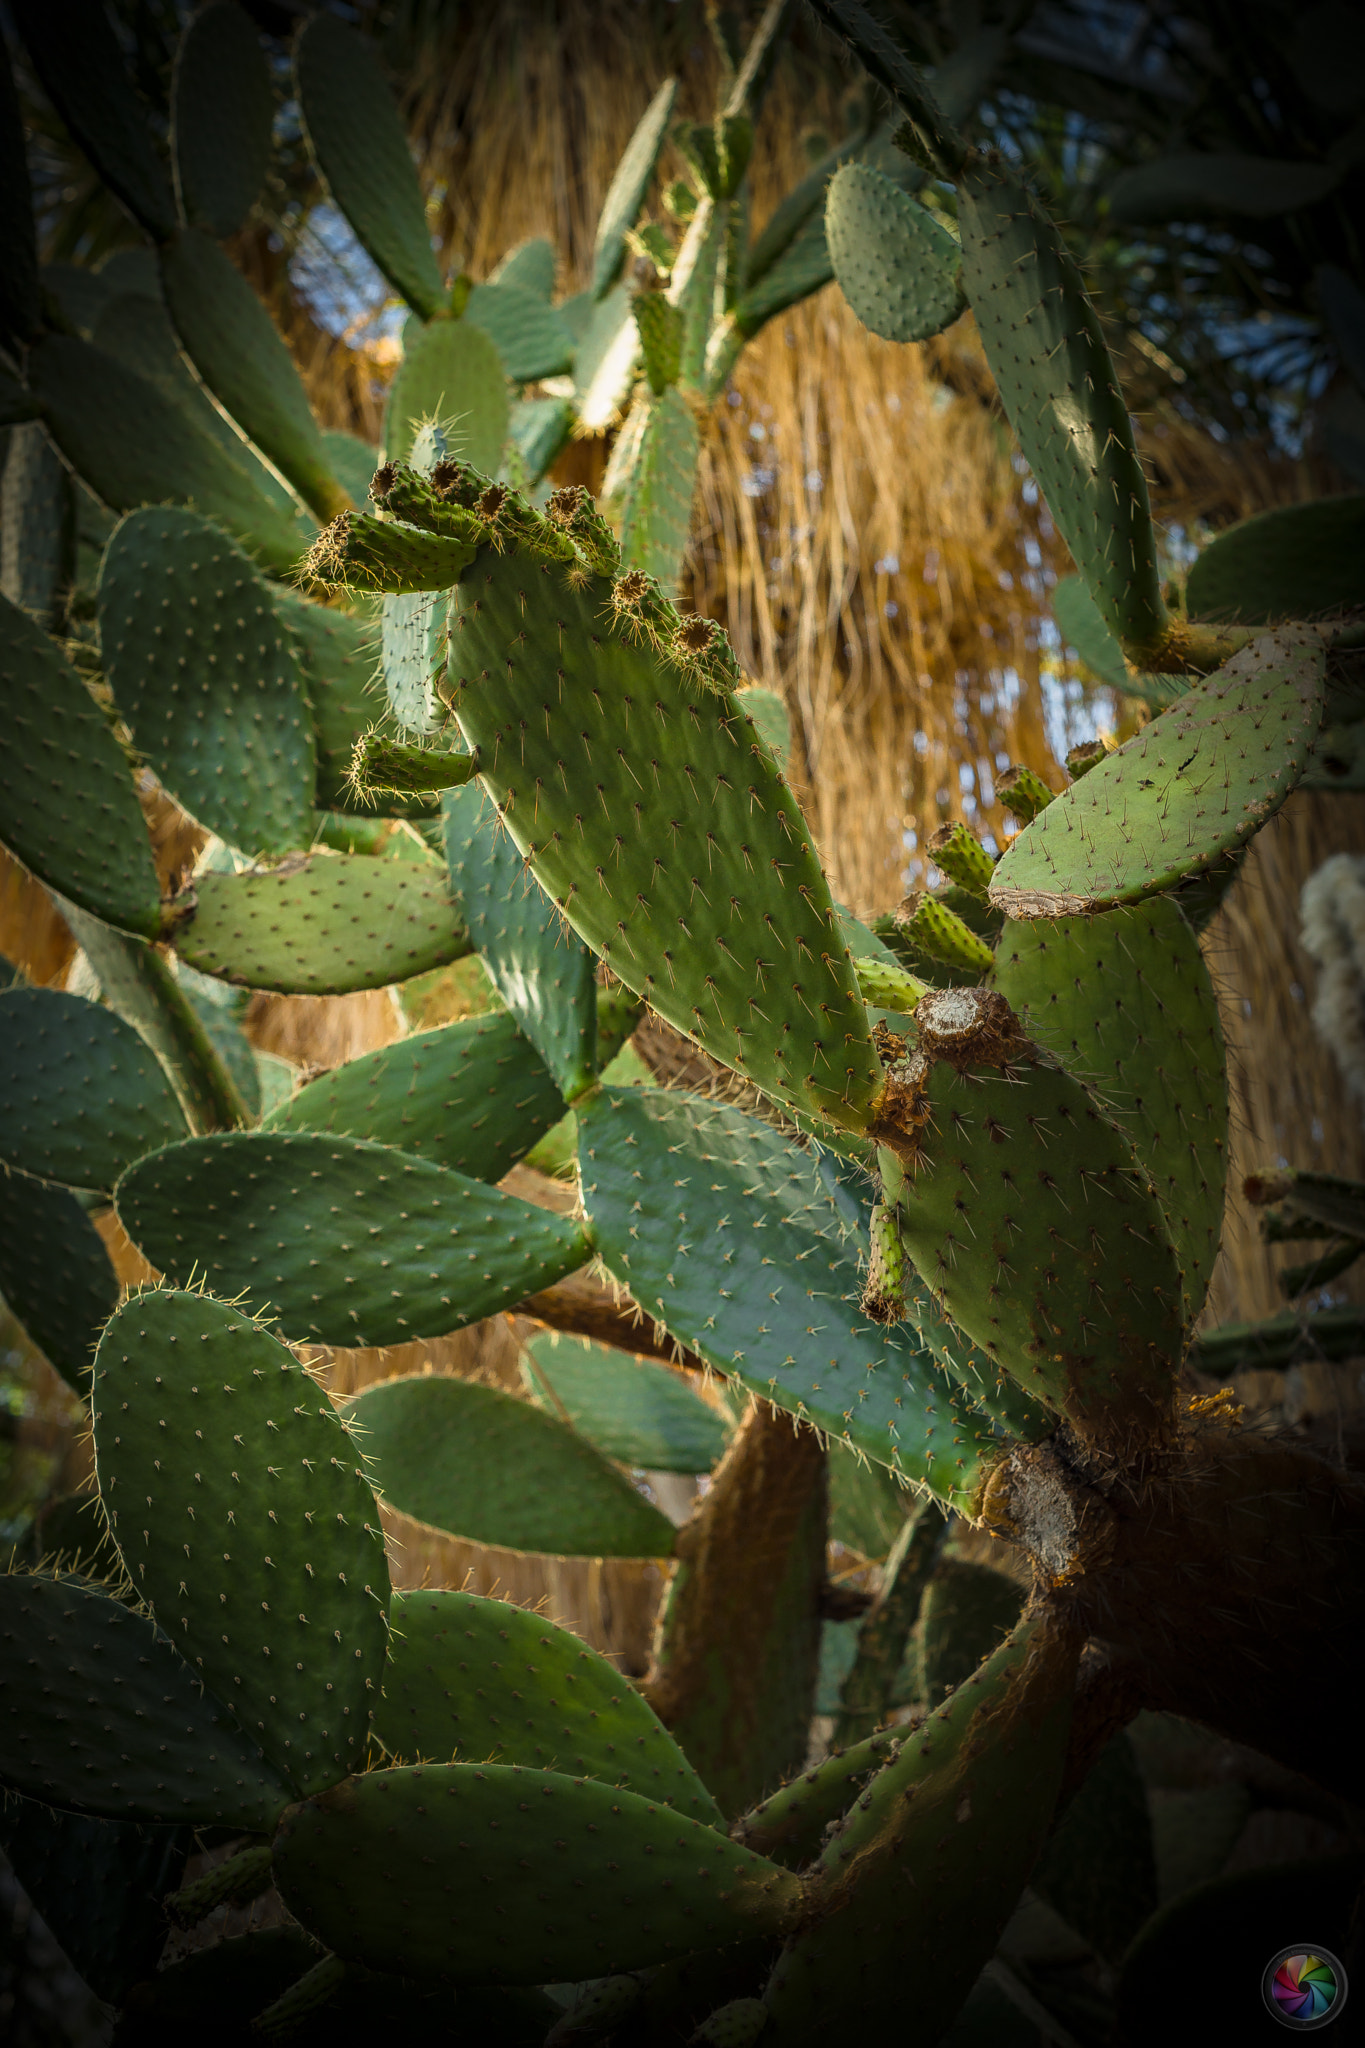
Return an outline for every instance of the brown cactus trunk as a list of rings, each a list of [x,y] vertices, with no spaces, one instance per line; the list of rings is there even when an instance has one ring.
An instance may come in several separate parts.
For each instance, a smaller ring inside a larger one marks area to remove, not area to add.
[[[736,1816],[804,1764],[818,1668],[821,1593],[824,1582],[827,1508],[826,1452],[815,1433],[762,1401],[754,1401],[737,1431],[697,1515],[679,1532],[677,1569],[660,1618],[654,1671],[645,1688],[650,1704],[671,1729],[726,1813]]]

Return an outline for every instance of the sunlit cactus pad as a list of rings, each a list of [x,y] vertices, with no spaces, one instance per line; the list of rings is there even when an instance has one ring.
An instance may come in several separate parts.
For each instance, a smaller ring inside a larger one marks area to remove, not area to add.
[[[179,957],[200,971],[238,984],[288,993],[329,994],[386,986],[463,957],[471,948],[464,920],[451,901],[439,868],[357,855],[291,855],[276,868],[234,874],[205,873],[197,879],[175,936]]]
[[[1302,776],[1322,714],[1325,662],[1320,638],[1301,626],[1266,635],[1090,770],[1037,816],[1008,849],[991,879],[990,899],[1012,917],[1058,917],[1139,901],[1205,869],[1264,825]]]

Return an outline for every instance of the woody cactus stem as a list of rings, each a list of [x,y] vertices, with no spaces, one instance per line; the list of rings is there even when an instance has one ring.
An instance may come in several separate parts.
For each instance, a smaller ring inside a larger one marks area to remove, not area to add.
[[[677,1571],[659,1620],[653,1673],[645,1689],[651,1704],[697,1764],[724,1810],[736,1815],[797,1770],[804,1760],[818,1666],[821,1594],[825,1572],[827,1458],[816,1433],[763,1401],[752,1401],[698,1512],[679,1534]]]

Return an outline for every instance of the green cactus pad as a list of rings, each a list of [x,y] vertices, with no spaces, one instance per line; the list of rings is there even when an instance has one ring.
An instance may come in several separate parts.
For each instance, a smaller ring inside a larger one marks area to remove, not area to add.
[[[595,963],[592,954],[527,872],[521,856],[476,782],[444,797],[442,811],[452,891],[461,901],[472,940],[497,991],[552,1075],[565,1100],[570,1102],[594,1081],[597,1072]]]
[[[916,952],[961,974],[979,978],[990,971],[994,957],[990,946],[970,927],[952,902],[924,891],[917,891],[896,911],[896,927]]]
[[[513,284],[546,301],[553,299],[557,269],[557,258],[553,243],[543,235],[525,239],[505,254],[490,274],[489,283]]]
[[[213,0],[191,17],[179,37],[172,80],[171,137],[177,190],[183,217],[217,236],[228,237],[242,229],[269,173],[275,108],[269,69],[256,27],[234,0]]]
[[[77,536],[72,480],[41,421],[26,418],[4,436],[5,452],[0,487],[0,592],[49,630],[58,624],[73,577]]]
[[[1074,575],[1060,578],[1052,592],[1052,608],[1064,642],[1074,648],[1088,668],[1111,688],[1131,693],[1135,687],[1122,648],[1107,624],[1083,578]]]
[[[413,592],[392,592],[382,598],[380,660],[386,702],[394,724],[404,733],[428,737],[438,734],[450,720],[436,689],[444,670],[449,602],[445,590]]]
[[[445,427],[449,453],[491,477],[499,468],[509,420],[505,369],[493,340],[482,329],[465,321],[439,321],[411,336],[390,388],[383,435],[385,459],[390,462],[409,460],[418,429],[425,420],[439,420]]]
[[[289,350],[254,290],[217,242],[197,228],[188,227],[161,249],[161,278],[167,306],[187,352],[204,381],[249,438],[288,479],[320,520],[332,519],[351,502],[331,471],[322,437]]]
[[[67,129],[106,184],[139,225],[156,240],[172,234],[177,223],[172,187],[157,153],[149,120],[128,76],[121,50],[99,0],[71,0],[58,12],[41,0],[15,0],[13,19],[43,86]]]
[[[507,1012],[465,1018],[436,1030],[420,1032],[340,1066],[306,1084],[267,1117],[269,1128],[318,1131],[365,1138],[451,1167],[474,1180],[496,1182],[562,1117],[565,1104],[549,1073]]]
[[[346,430],[323,429],[322,440],[329,466],[357,506],[364,503],[379,459],[377,451],[369,442]]]
[[[844,1246],[838,1216],[802,1151],[744,1113],[671,1090],[606,1088],[580,1116],[580,1166],[593,1239],[606,1263],[644,1309],[726,1376],[959,1506],[970,1503],[990,1436],[909,1327],[878,1331],[859,1312],[861,1285],[853,1248]],[[743,1252],[762,1230],[763,1261],[755,1268]],[[937,1326],[943,1360],[952,1356],[942,1324]],[[936,1327],[927,1303],[921,1303],[926,1333]],[[966,1348],[959,1369],[971,1379]]]
[[[1023,824],[1028,824],[1053,800],[1055,793],[1036,772],[1024,763],[1012,767],[996,782],[997,797],[1006,809]]]
[[[1293,789],[1306,765],[1322,711],[1325,663],[1321,644],[1311,629],[1288,627],[1259,640],[1095,766],[1047,808],[1014,840],[995,870],[989,897],[1011,917],[1057,917],[1140,901],[1206,869],[1261,828]]]
[[[574,379],[579,427],[586,433],[599,433],[618,422],[634,383],[639,351],[638,331],[631,315],[632,300],[627,286],[622,283],[611,288],[592,309],[575,354]]]
[[[1085,1436],[1113,1446],[1167,1426],[1183,1344],[1181,1273],[1165,1217],[1130,1139],[1081,1082],[1024,1039],[1001,996],[955,989],[924,998],[917,1013],[921,1052],[931,1053],[921,1105],[929,1115],[915,1175],[901,1194],[902,1237],[907,1251],[953,1321],[1030,1394],[1060,1411]]]
[[[341,809],[355,803],[348,775],[356,741],[375,724],[383,700],[372,688],[380,641],[379,627],[368,606],[353,612],[330,605],[281,598],[277,600],[278,615],[293,637],[312,714],[317,765],[316,799],[319,809]]]
[[[384,1380],[353,1399],[347,1410],[366,1455],[369,1474],[388,1504],[426,1524],[467,1540],[512,1550],[583,1556],[661,1557],[672,1554],[675,1526],[577,1433],[533,1406],[495,1388],[448,1376],[429,1374]]]
[[[953,884],[985,901],[996,863],[972,831],[959,820],[940,826],[931,834],[926,844],[926,852]]]
[[[1319,1236],[1340,1233],[1356,1238],[1365,1238],[1365,1182],[1307,1169],[1269,1169],[1248,1177],[1245,1185],[1248,1199],[1260,1207],[1270,1202],[1283,1203],[1289,1217],[1298,1221],[1321,1224]]]
[[[1186,585],[1186,603],[1191,618],[1262,625],[1285,617],[1310,618],[1365,606],[1365,492],[1317,499],[1260,513],[1218,534],[1195,560]]]
[[[631,310],[639,333],[646,378],[652,393],[658,398],[677,382],[681,369],[684,323],[681,310],[670,301],[663,291],[655,290],[636,294]]]
[[[941,1704],[946,1694],[965,1683],[1017,1624],[1026,1595],[1016,1580],[988,1566],[956,1559],[942,1559],[924,1591],[920,1614],[917,1697],[932,1709]]]
[[[91,337],[95,346],[117,359],[125,368],[150,383],[216,445],[292,523],[298,516],[298,506],[291,492],[234,429],[190,369],[161,295],[158,275],[154,295],[131,290],[118,293],[103,306]],[[301,524],[297,531],[297,551],[301,554],[307,538]]]
[[[624,563],[644,570],[670,592],[678,587],[688,541],[699,451],[698,429],[693,413],[675,384],[642,408],[638,445],[619,494],[621,550]]]
[[[519,399],[512,405],[509,424],[509,437],[525,468],[524,488],[529,488],[541,481],[570,439],[574,420],[572,406],[562,398]]]
[[[997,165],[969,164],[958,181],[958,216],[962,239],[963,283],[976,318],[991,370],[1026,459],[1106,624],[1132,655],[1159,641],[1166,624],[1145,477],[1135,446],[1130,417],[1080,272],[1054,223],[1020,181]]]
[[[437,796],[442,790],[465,786],[477,768],[474,757],[465,754],[395,742],[374,731],[361,736],[353,753],[350,779],[353,792],[360,803],[373,802],[386,795],[408,797],[420,795]]]
[[[599,216],[594,240],[592,294],[599,302],[616,283],[627,255],[626,235],[634,225],[644,201],[671,118],[677,91],[677,79],[669,78],[656,90],[615,170]]]
[[[234,875],[204,873],[194,883],[192,916],[176,927],[175,942],[180,957],[199,971],[244,985],[287,993],[328,994],[385,986],[463,957],[471,950],[467,929],[447,893],[441,871],[423,864],[375,860],[365,855],[295,856],[277,868]]]
[[[19,608],[0,597],[0,842],[48,887],[112,925],[155,939],[163,928],[160,890],[129,764],[100,709],[57,645]]]
[[[897,1729],[888,1727],[845,1749],[834,1751],[812,1769],[799,1774],[732,1824],[733,1838],[790,1868],[799,1868],[820,1854],[827,1826],[841,1818],[868,1777],[897,1752],[901,1738]]]
[[[228,843],[252,853],[286,851],[311,839],[315,775],[314,736],[293,640],[276,613],[269,590],[246,555],[215,526],[189,510],[148,508],[123,519],[104,553],[98,589],[100,641],[105,672],[138,748],[185,810]]]
[[[489,281],[474,286],[465,305],[464,322],[485,332],[497,350],[505,375],[516,383],[525,383],[562,375],[571,368],[575,350],[573,333],[545,296],[513,281]]]
[[[1036,1618],[1025,1619],[989,1661],[902,1743],[831,1836],[807,1882],[811,1908],[807,1924],[789,1942],[766,1989],[770,2031],[779,2048],[812,2048],[833,2038],[852,2004],[869,2038],[895,2039],[904,2028],[906,1982],[917,1984],[916,2012],[926,2040],[938,2040],[961,2007],[1017,1901],[1042,1842],[1060,1787],[1070,1726],[1078,1643]]]
[[[856,957],[854,963],[860,989],[866,1002],[873,1006],[904,1016],[912,1015],[927,985],[898,964],[879,958]]]
[[[81,1204],[65,1188],[37,1183],[19,1174],[0,1173],[0,1295],[52,1366],[79,1395],[86,1394],[96,1338],[118,1301],[118,1281],[102,1240]]]
[[[148,1046],[134,1029],[114,1013],[80,997],[45,989],[15,989],[0,996],[0,1163],[41,1179],[89,1190],[110,1190],[126,1165],[139,1156],[186,1135],[186,1121],[171,1086]]]
[[[677,1744],[638,1692],[607,1658],[552,1621],[506,1602],[446,1589],[394,1595],[390,1654],[382,1700],[375,1712],[375,1734],[392,1756],[410,1761],[517,1764],[623,1787],[714,1827],[722,1826],[718,1808]]]
[[[150,1827],[58,1811],[32,1799],[10,1798],[0,1808],[0,1844],[23,1891],[85,1983],[103,2000],[118,2005],[136,1982],[152,1973],[167,1939],[160,1901],[178,1883],[193,1842],[192,1830],[184,1826]]]
[[[112,1318],[100,1342],[92,1398],[96,1471],[102,1499],[132,1583],[184,1658],[301,1793],[322,1789],[361,1764],[385,1655],[389,1582],[378,1515],[353,1442],[326,1395],[275,1336],[209,1295],[157,1290],[132,1297]]]
[[[1192,1324],[1203,1306],[1220,1242],[1228,1155],[1228,1089],[1223,1035],[1212,982],[1194,933],[1171,898],[1157,897],[1134,909],[1120,908],[1096,917],[1008,924],[998,947],[995,984],[1025,1021],[1027,1030],[1090,1083],[1113,1110],[1157,1188],[1184,1276],[1186,1324]]]
[[[579,1225],[447,1169],[366,1141],[264,1129],[185,1141],[146,1158],[122,1177],[115,1198],[125,1229],[159,1271],[186,1281],[196,1270],[223,1294],[246,1292],[260,1309],[270,1305],[290,1339],[348,1346],[373,1346],[444,1334],[547,1287],[587,1261],[589,1250]]]
[[[641,1967],[690,1950],[782,1930],[800,1905],[799,1881],[714,1830],[630,1791],[515,1766],[448,1764],[367,1773],[290,1812],[275,1838],[275,1877],[287,1904],[340,1955],[376,1968],[477,1983],[534,1984]]]
[[[309,148],[334,201],[383,275],[423,319],[429,320],[444,308],[445,293],[427,226],[423,198],[399,114],[380,70],[376,46],[326,12],[306,18],[295,43],[294,74]]]
[[[901,343],[920,342],[940,332],[962,314],[966,303],[961,284],[961,252],[956,242],[928,211],[883,174],[863,163],[844,163],[830,182],[825,210],[825,230],[831,265],[845,297],[858,319],[876,335]]]
[[[473,557],[473,545],[451,535],[432,533],[397,520],[376,518],[365,513],[343,513],[317,537],[302,568],[305,578],[333,588],[390,596],[442,591],[459,582]]]
[[[292,575],[298,568],[305,543],[301,527],[268,497],[241,464],[155,385],[100,349],[64,335],[48,334],[36,344],[29,357],[29,376],[50,432],[74,470],[112,511],[123,512],[148,503],[191,504],[220,523],[272,574]]]
[[[149,1620],[109,1594],[78,1579],[12,1573],[0,1579],[0,1719],[5,1735],[0,1783],[53,1806],[117,1820],[189,1822],[267,1831],[292,1796],[287,1785],[213,1697],[203,1691],[199,1676]]]
[[[860,1129],[882,1082],[852,966],[839,932],[822,869],[798,808],[770,755],[725,688],[733,661],[722,634],[708,622],[671,625],[670,611],[638,571],[613,586],[580,572],[543,574],[531,545],[483,551],[463,583],[451,635],[452,702],[468,742],[480,751],[480,775],[541,885],[616,975],[704,1048],[780,1099]],[[643,622],[676,635],[667,661],[642,642]]]
[[[532,1399],[548,1412],[559,1415],[608,1457],[635,1468],[692,1474],[709,1471],[722,1456],[731,1428],[725,1416],[698,1396],[687,1378],[654,1361],[584,1339],[544,1331],[525,1346],[523,1370]]]

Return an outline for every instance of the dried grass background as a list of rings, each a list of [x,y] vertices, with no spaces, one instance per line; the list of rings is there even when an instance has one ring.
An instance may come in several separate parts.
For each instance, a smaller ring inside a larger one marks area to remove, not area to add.
[[[1061,787],[1056,753],[1114,710],[1086,693],[1049,629],[1047,589],[1071,565],[1002,428],[970,317],[927,349],[897,349],[864,333],[833,288],[772,326],[750,347],[707,426],[685,598],[726,623],[750,672],[784,690],[795,728],[793,773],[840,898],[865,913],[890,907],[918,872],[923,839],[942,819],[963,816],[999,843],[1005,830],[994,781],[1007,764],[1024,760]],[[443,35],[440,6],[408,11],[437,25],[408,108],[437,226],[477,277],[525,235],[547,233],[561,251],[561,292],[585,283],[598,208],[621,148],[663,74],[682,71],[681,113],[707,115],[716,64],[694,9],[633,0],[560,0],[468,11]],[[1280,1306],[1273,1273],[1290,1253],[1268,1255],[1236,1190],[1246,1169],[1277,1159],[1365,1175],[1361,1116],[1308,1022],[1312,971],[1297,945],[1297,891],[1328,853],[1364,845],[1365,798],[1297,796],[1259,840],[1208,942],[1233,1053],[1232,1201],[1210,1306],[1214,1321],[1263,1314]],[[662,1575],[658,1566],[528,1559],[444,1539],[389,1517],[397,1582],[468,1583],[547,1610],[640,1670]],[[1183,532],[1313,493],[1332,480],[1259,448],[1222,446],[1190,424],[1147,364],[1125,359],[1160,520]],[[803,131],[835,131],[844,80],[805,24],[779,65],[759,135],[756,221],[804,169]],[[348,999],[254,998],[249,1026],[258,1044],[303,1064],[326,1066],[393,1038],[402,1023],[385,993]],[[319,415],[376,440],[392,351],[328,334],[316,309],[277,297]],[[515,1385],[516,1326],[502,1317],[432,1345],[333,1356],[329,1376],[339,1392],[403,1369],[457,1372]],[[0,946],[40,981],[61,981],[73,947],[42,892],[0,857]],[[604,443],[572,448],[565,476],[600,481]],[[265,286],[271,264],[247,264]]]

